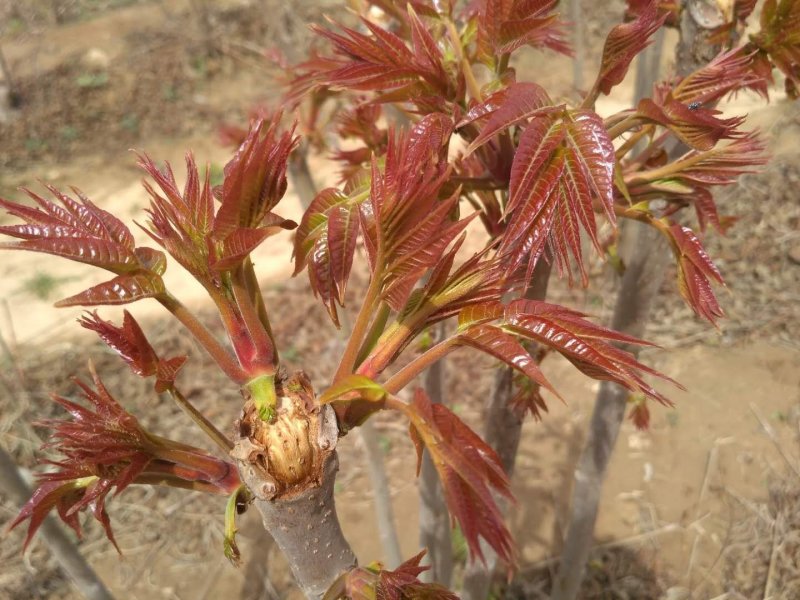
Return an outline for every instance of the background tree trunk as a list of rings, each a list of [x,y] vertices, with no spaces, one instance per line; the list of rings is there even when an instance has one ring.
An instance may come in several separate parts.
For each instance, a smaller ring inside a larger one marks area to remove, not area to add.
[[[625,412],[629,391],[614,383],[602,382],[590,423],[588,437],[575,472],[575,480],[565,542],[561,557],[560,565],[551,596],[552,600],[572,600],[577,597],[591,546],[602,486],[608,464]],[[642,337],[651,304],[657,293],[663,280],[663,273],[669,259],[669,250],[660,233],[652,227],[631,222],[627,233],[636,233],[634,252],[626,260],[626,268],[615,307],[611,328],[632,335]],[[638,355],[638,347],[626,347],[634,356]]]
[[[432,567],[419,577],[425,582],[437,582],[447,587],[451,586],[454,563],[450,519],[438,474],[428,451],[423,454],[419,483],[420,487],[419,526],[420,546],[427,549],[426,562]],[[446,403],[444,387],[446,372],[446,360],[440,360],[427,369],[423,377],[423,387],[433,403]],[[436,342],[444,338],[444,323],[436,327]]]
[[[511,401],[513,397],[513,369],[504,366],[496,374],[492,390],[486,401],[484,439],[498,454],[509,479],[513,476],[523,421],[511,408]],[[461,600],[484,600],[488,597],[493,575],[498,562],[496,553],[486,544],[482,544],[482,551],[486,559],[486,565],[477,561],[468,564],[465,572]],[[535,267],[531,284],[526,291],[525,297],[532,300],[544,300],[547,292],[551,270],[550,264],[541,258]],[[504,499],[496,497],[502,511],[506,512],[508,503]]]
[[[575,472],[575,480],[566,535],[557,573],[550,600],[574,600],[577,596],[591,548],[603,481],[607,468],[624,416],[629,392],[616,384],[604,381],[597,396],[586,443]],[[655,229],[638,223],[627,223],[627,234],[635,234],[629,255],[624,257],[626,269],[617,298],[611,328],[636,337],[643,337],[652,302],[661,286],[669,256],[666,243]],[[710,61],[719,51],[721,47],[709,43],[710,32],[725,23],[724,18],[714,0],[687,0],[683,3],[680,25],[680,39],[676,51],[676,68],[679,75],[686,75]],[[650,93],[655,74],[641,69],[638,75],[648,76],[649,82],[637,82],[636,93]],[[685,148],[678,144],[669,153],[672,159],[685,152]],[[652,64],[659,58],[651,56],[649,60],[645,57],[639,59],[643,65]],[[638,356],[639,347],[626,347],[634,356]]]
[[[61,568],[72,581],[80,593],[88,600],[113,600],[113,596],[86,561],[79,551],[52,516],[47,516],[41,526],[38,533],[51,551],[53,557]],[[0,446],[0,488],[7,492],[20,507],[31,497],[32,493],[29,487],[25,482],[11,457],[4,449]]]

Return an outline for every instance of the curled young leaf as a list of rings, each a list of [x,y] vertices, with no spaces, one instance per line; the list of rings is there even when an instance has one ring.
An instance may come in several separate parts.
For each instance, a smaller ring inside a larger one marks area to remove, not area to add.
[[[612,88],[623,81],[631,63],[636,56],[649,45],[652,36],[665,22],[667,14],[659,14],[658,6],[659,0],[647,0],[647,4],[641,8],[637,16],[633,21],[615,26],[608,35],[604,45],[600,68],[594,88],[605,94],[609,94]]]
[[[572,55],[564,29],[565,23],[559,19],[559,15],[555,10],[558,4],[557,0],[511,0],[506,2],[488,1],[482,2],[477,21],[478,59],[493,69],[498,56],[511,53],[522,46],[530,46],[536,48],[546,48],[562,54]]]
[[[430,568],[419,565],[426,552],[424,549],[417,555],[406,561],[394,570],[385,569],[381,563],[374,562],[365,567],[357,567],[344,574],[335,582],[324,596],[323,600],[457,600],[457,596],[437,583],[424,583],[419,580],[419,575]]]
[[[707,254],[700,241],[691,229],[674,223],[667,230],[671,245],[678,264],[678,282],[680,293],[689,306],[700,316],[715,324],[717,318],[725,315],[713,292],[711,280],[724,285],[722,275]]]
[[[155,389],[160,393],[171,387],[180,369],[186,361],[187,356],[179,356],[168,359],[161,359],[150,344],[138,323],[129,312],[125,309],[122,328],[100,318],[96,312],[86,315],[78,322],[85,328],[96,332],[100,338],[126,362],[133,372],[142,377],[156,376]]]
[[[39,486],[9,527],[14,528],[26,520],[30,520],[25,548],[48,513],[54,508],[65,523],[81,534],[78,513],[88,507],[104,528],[107,536],[116,547],[105,505],[106,496],[113,490],[118,494],[133,483],[160,483],[182,487],[191,487],[220,494],[228,494],[239,486],[238,475],[233,465],[209,455],[199,449],[156,436],[144,429],[135,416],[126,411],[112,396],[94,371],[93,387],[83,381],[75,380],[90,408],[56,395],[52,398],[71,415],[72,420],[46,420],[39,424],[52,431],[44,448],[57,451],[61,456],[56,460],[45,461],[56,468],[39,475]]]

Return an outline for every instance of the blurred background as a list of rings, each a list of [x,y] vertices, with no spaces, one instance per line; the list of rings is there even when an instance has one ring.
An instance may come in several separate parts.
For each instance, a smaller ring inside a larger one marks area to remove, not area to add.
[[[800,146],[800,103],[787,101],[777,84],[769,103],[743,94],[725,104],[722,110],[750,114],[751,123],[767,135],[772,159],[761,172],[748,175],[718,199],[724,214],[741,216],[724,238],[711,231],[705,244],[728,282],[719,299],[727,314],[717,331],[698,321],[677,295],[673,277],[668,276],[647,337],[663,347],[646,351],[645,361],[687,386],[688,392],[668,391],[677,409],[653,408],[651,431],[642,433],[626,422],[605,488],[584,598],[761,598],[766,585],[780,581],[781,598],[800,598]],[[183,156],[190,149],[218,184],[232,151],[220,142],[222,124],[246,125],[252,107],[280,105],[280,73],[271,59],[277,50],[298,61],[311,47],[309,23],[353,19],[338,0],[0,0],[0,197],[21,201],[20,185],[41,190],[40,180],[62,189],[76,185],[96,203],[129,222],[143,222],[147,201],[133,149],[171,163],[181,181]],[[152,430],[200,444],[190,422],[167,398],[158,398],[74,321],[81,311],[52,309],[52,302],[100,281],[90,268],[40,255],[0,253],[0,442],[30,480],[44,432],[31,422],[60,415],[48,395],[74,393],[70,376],[87,376],[86,361],[91,358],[116,396]],[[295,598],[286,564],[267,538],[245,538],[241,544],[245,565],[237,570],[222,555],[223,500],[174,490],[130,489],[108,503],[122,558],[91,521],[79,548],[116,596],[125,599]],[[519,503],[510,514],[520,549],[520,581],[498,593],[507,598],[543,598],[560,545],[572,477],[597,387],[565,363],[548,359],[546,371],[569,403],[554,403],[544,421],[526,423],[514,486]],[[304,274],[292,280],[290,234],[281,234],[263,247],[255,260],[285,361],[322,385],[335,365],[337,341],[323,308],[311,296]],[[606,33],[624,14],[624,1],[583,1],[574,31],[582,46],[577,69],[568,58],[529,51],[517,61],[518,80],[537,80],[555,96],[569,97],[593,76]],[[131,307],[157,348],[191,354],[180,384],[220,427],[229,428],[239,405],[239,392],[215,374],[191,339],[147,301]],[[16,530],[0,541],[0,599],[80,598],[39,539],[21,556],[22,531]],[[336,500],[345,530],[362,564],[382,557],[372,518],[371,492],[357,439],[343,438]],[[403,555],[417,553],[417,486],[404,422],[379,415],[376,425],[387,465]],[[448,384],[451,407],[476,427],[491,380],[492,362],[464,352],[450,360]],[[608,265],[596,262],[588,291],[556,282],[551,297],[608,320],[616,286]],[[166,278],[171,290],[217,327],[203,305],[203,291],[173,265]],[[627,81],[597,107],[601,115],[631,104],[633,69]],[[337,167],[313,152],[309,159],[317,186],[334,184]],[[650,66],[669,74],[674,42],[668,34]],[[19,511],[17,502],[0,487],[0,526],[4,527]],[[302,206],[291,186],[280,214],[298,220]],[[356,271],[351,292],[356,299],[365,281],[365,271]],[[118,311],[103,309],[103,318],[116,318]]]

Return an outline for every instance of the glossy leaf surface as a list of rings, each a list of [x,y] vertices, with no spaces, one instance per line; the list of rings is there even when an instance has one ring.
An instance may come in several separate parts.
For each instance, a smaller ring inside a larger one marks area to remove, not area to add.
[[[502,515],[494,499],[494,493],[512,499],[508,479],[496,454],[485,442],[446,407],[440,404],[432,404],[423,390],[419,388],[415,392],[413,404],[407,406],[405,411],[411,422],[410,433],[417,449],[418,459],[421,460],[423,447],[428,450],[439,474],[448,508],[452,518],[458,523],[465,538],[471,557],[485,559],[480,546],[480,538],[484,539],[502,559],[509,563],[513,562],[513,548],[511,536],[503,521]]]

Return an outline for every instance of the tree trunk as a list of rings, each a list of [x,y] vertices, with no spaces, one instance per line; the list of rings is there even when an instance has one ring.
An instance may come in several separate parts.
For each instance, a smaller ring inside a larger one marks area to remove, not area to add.
[[[576,598],[590,550],[603,481],[608,464],[624,416],[629,391],[619,385],[603,381],[598,394],[589,428],[588,438],[576,469],[570,516],[559,569],[551,596],[552,600],[572,600]],[[637,234],[633,252],[626,262],[626,269],[618,295],[611,328],[640,338],[644,331],[651,303],[657,294],[669,256],[669,251],[661,235],[656,229],[637,223],[630,223],[631,229],[635,228]],[[626,347],[635,357],[638,353],[638,347]]]
[[[301,142],[301,146],[296,149],[290,157],[288,165],[289,176],[295,191],[298,196],[303,210],[307,209],[317,193],[317,187],[315,183],[309,167],[307,158],[308,152],[308,147],[306,143]]]
[[[70,540],[52,516],[47,516],[39,529],[39,534],[45,542],[60,567],[73,582],[82,596],[88,600],[114,600],[112,595],[85,560],[75,545]],[[0,488],[7,491],[15,501],[22,505],[30,498],[32,493],[20,474],[12,458],[4,449],[0,446]]]
[[[513,476],[523,421],[511,408],[511,402],[513,395],[513,369],[504,367],[497,372],[491,393],[486,400],[484,440],[498,453],[504,469],[510,478]],[[486,559],[486,565],[477,561],[468,564],[465,572],[461,598],[465,600],[484,600],[488,597],[493,575],[498,562],[496,553],[486,544],[482,543],[482,551]],[[544,300],[547,293],[551,269],[551,265],[540,259],[535,268],[531,284],[526,291],[525,297],[532,300]],[[495,497],[503,513],[507,510],[507,502],[503,498]]]
[[[299,372],[287,380],[278,381],[276,387],[278,402],[275,418],[270,422],[261,420],[252,401],[246,402],[242,418],[237,423],[239,437],[231,454],[237,461],[241,478],[255,497],[254,503],[262,518],[263,524],[286,557],[299,587],[309,600],[320,600],[339,576],[356,566],[357,560],[341,530],[334,504],[334,486],[338,463],[336,448],[338,429],[335,415],[330,406],[315,407],[313,392],[306,376]]]
[[[574,475],[575,479],[567,531],[558,571],[551,595],[551,600],[573,600],[577,597],[590,551],[602,486],[608,464],[624,418],[628,392],[617,384],[602,382],[596,401],[586,443]],[[630,256],[626,257],[626,269],[617,298],[611,328],[637,337],[643,337],[652,301],[657,294],[662,281],[669,254],[666,243],[655,229],[636,223],[629,223],[636,235]],[[710,61],[721,49],[709,43],[709,37],[712,30],[724,24],[725,20],[714,0],[687,0],[683,5],[680,26],[680,39],[676,52],[676,66],[679,75],[686,75]],[[685,147],[677,145],[668,152],[671,160],[685,152]],[[634,356],[638,356],[639,347],[626,347]],[[652,89],[652,80],[649,85],[637,85],[637,90]]]
[[[421,547],[427,549],[426,560],[432,569],[421,574],[422,581],[435,582],[450,588],[454,564],[450,519],[438,474],[427,449],[423,456],[420,474],[419,537]],[[445,360],[440,360],[427,369],[423,377],[423,387],[433,403],[444,403],[446,399],[444,389],[444,381],[446,370]],[[436,329],[436,342],[443,338],[444,327],[441,323]]]

